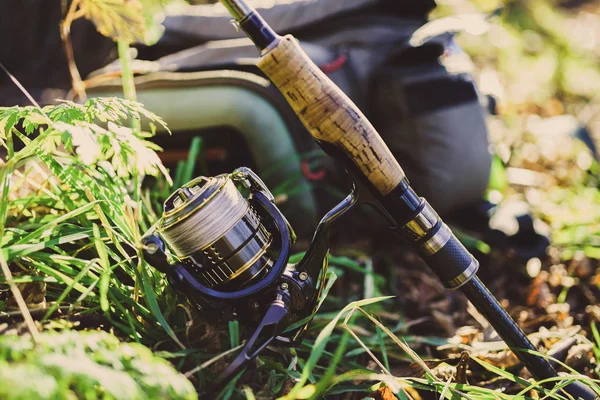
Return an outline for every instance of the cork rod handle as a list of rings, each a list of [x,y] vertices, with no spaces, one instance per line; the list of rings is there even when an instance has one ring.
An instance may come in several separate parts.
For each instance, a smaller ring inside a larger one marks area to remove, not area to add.
[[[396,188],[405,176],[404,172],[376,130],[352,101],[315,65],[301,48],[294,37],[287,35],[271,46],[258,62],[258,66],[282,93],[308,131],[315,139],[337,146],[351,159],[382,196],[386,195]]]

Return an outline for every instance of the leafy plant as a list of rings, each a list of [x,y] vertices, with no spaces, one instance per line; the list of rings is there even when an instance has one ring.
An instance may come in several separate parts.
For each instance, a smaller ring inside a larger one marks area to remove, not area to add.
[[[93,22],[100,33],[116,41],[119,40],[127,42],[129,44],[136,43],[153,44],[162,36],[163,29],[161,25],[162,16],[158,11],[161,7],[160,1],[154,0],[80,0],[80,9],[83,16]]]
[[[28,336],[8,336],[0,337],[0,378],[3,383],[0,387],[0,399],[22,399],[39,400],[83,398],[88,399],[98,398],[131,400],[136,399],[163,399],[192,400],[198,397],[192,384],[182,375],[178,373],[168,361],[153,355],[149,348],[135,343],[121,343],[115,336],[105,332],[88,332],[66,331],[61,333],[44,333],[35,345]]]
[[[84,17],[93,22],[100,33],[118,43],[119,58],[122,64],[123,86],[126,97],[130,100],[135,100],[135,89],[133,85],[133,74],[129,66],[129,45],[135,43],[150,45],[156,43],[160,38],[165,30],[162,24],[164,17],[161,0],[72,0],[64,19],[61,24],[60,31],[66,54],[75,98],[86,99],[85,85],[76,66],[70,32],[73,21],[79,18]]]
[[[144,109],[139,103],[116,99],[91,99],[82,105],[66,102],[41,109],[34,107],[15,107],[0,109],[0,142],[6,150],[6,160],[0,170],[0,177],[3,185],[0,197],[0,227],[2,255],[22,283],[44,282],[46,286],[45,296],[51,305],[43,319],[50,318],[64,303],[69,305],[68,316],[100,311],[111,324],[133,340],[160,340],[166,331],[174,341],[178,340],[166,320],[176,303],[161,274],[156,273],[141,259],[139,241],[142,234],[157,218],[152,197],[142,190],[142,178],[147,175],[155,175],[167,188],[170,180],[155,151],[157,147],[147,140],[151,133],[134,131],[121,125],[131,120],[139,121],[142,117],[159,124],[164,124],[160,118]],[[15,148],[19,141],[23,146],[19,151]]]

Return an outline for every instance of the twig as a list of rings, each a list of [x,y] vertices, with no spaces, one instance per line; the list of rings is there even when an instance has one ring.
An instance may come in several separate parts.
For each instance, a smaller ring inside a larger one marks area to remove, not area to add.
[[[353,309],[352,311],[348,313],[344,321],[343,326],[344,328],[357,342],[386,375],[392,375],[388,370],[364,343],[352,329],[348,324],[349,320],[353,316],[357,309]]]
[[[32,316],[32,319],[35,315],[36,320],[39,315],[43,317],[42,313],[46,313],[49,307],[38,307],[34,308],[28,309]],[[22,315],[21,311],[4,311],[0,313],[0,320],[9,319],[17,315]],[[72,306],[59,306],[55,308],[58,310],[71,310]],[[89,310],[89,308],[85,307],[76,307],[73,311]],[[56,304],[55,302],[50,304]]]
[[[49,118],[45,113],[41,107],[31,95],[25,88],[6,68],[1,62],[0,64],[0,68],[8,75],[11,80],[28,99],[41,113],[48,121],[50,125],[52,122]]]
[[[41,338],[34,321],[23,297],[18,287],[13,281],[13,276],[1,250],[0,251],[0,265],[14,297],[28,329],[35,343],[39,343]]]
[[[191,376],[200,371],[208,367],[220,359],[242,348],[246,344],[242,344],[240,345],[220,354],[217,356],[209,360],[197,367],[185,373],[184,376],[187,378],[191,377]]]
[[[70,33],[72,22],[84,14],[81,12],[77,12],[77,8],[81,0],[73,0],[64,20],[60,23],[60,32],[68,63],[69,70],[71,75],[72,84],[74,92],[74,96],[80,100],[85,101],[87,98],[84,85],[76,65],[74,57],[74,53]]]

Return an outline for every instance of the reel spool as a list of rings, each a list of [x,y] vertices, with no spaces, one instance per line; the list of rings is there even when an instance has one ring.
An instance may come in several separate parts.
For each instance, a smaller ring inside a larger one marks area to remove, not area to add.
[[[265,271],[273,266],[273,236],[265,226],[255,206],[242,196],[232,179],[227,174],[211,178],[201,177],[190,182],[179,189],[166,201],[162,221],[158,228],[159,233],[181,261],[192,268],[201,283],[210,288],[217,288],[227,291],[238,289],[263,276]]]

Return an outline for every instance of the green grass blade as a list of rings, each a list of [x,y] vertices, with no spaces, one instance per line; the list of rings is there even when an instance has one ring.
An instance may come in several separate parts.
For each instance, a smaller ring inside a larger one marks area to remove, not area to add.
[[[58,225],[70,219],[83,214],[87,212],[95,206],[99,201],[95,201],[87,204],[74,210],[60,216],[50,222],[39,228],[35,231],[17,241],[15,244],[21,244],[30,242],[34,240],[37,240],[52,233],[52,229]]]
[[[183,349],[187,348],[180,342],[175,333],[166,320],[158,304],[156,296],[152,287],[150,283],[146,268],[142,268],[141,271],[142,284],[144,296],[149,307],[157,321],[178,346],[179,346]]]
[[[596,324],[593,320],[591,323],[591,329],[594,339],[594,344],[593,349],[596,360],[600,360],[600,335],[597,328]]]
[[[202,141],[201,137],[198,136],[193,138],[190,145],[190,149],[188,155],[188,159],[184,165],[184,169],[181,177],[182,181],[181,184],[184,184],[192,180],[198,157],[201,150]]]
[[[8,207],[8,196],[10,187],[10,183],[12,174],[12,167],[5,165],[0,168],[0,237],[4,236],[3,235],[6,224],[7,213]]]
[[[236,320],[232,321],[229,321],[229,332],[230,342],[231,348],[235,348],[239,346],[240,344],[239,326],[239,322]]]
[[[25,244],[10,246],[3,249],[6,258],[9,262],[18,257],[22,257],[45,249],[53,246],[70,243],[85,239],[90,239],[91,229],[88,229],[81,232],[63,236],[45,241],[40,243],[32,244]]]
[[[103,270],[100,279],[99,287],[100,305],[103,312],[107,312],[109,307],[108,300],[108,292],[110,280],[110,274],[111,270],[109,262],[107,253],[106,246],[102,240],[100,232],[98,225],[94,224],[93,227],[94,240],[95,246],[100,258],[100,263]]]
[[[380,298],[367,299],[351,303],[338,313],[336,317],[323,329],[314,342],[313,349],[303,369],[302,377],[297,383],[291,391],[285,398],[288,399],[294,399],[307,380],[309,375],[318,362],[322,355],[334,329],[339,321],[346,313],[355,308],[372,304],[386,300],[393,297],[378,297]]]
[[[76,284],[78,284],[81,279],[85,276],[95,263],[97,261],[92,260],[78,273],[69,285],[65,289],[54,303],[48,310],[42,319],[42,322],[46,321],[58,308],[60,305],[69,294],[72,290]]]
[[[384,340],[383,332],[380,328],[376,326],[377,340],[382,354],[383,362],[383,363],[387,370],[390,371],[390,367],[387,353],[387,349]]]

